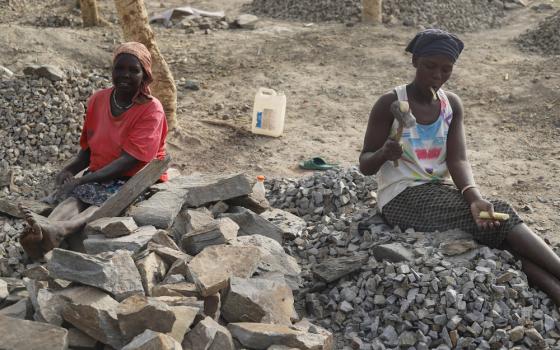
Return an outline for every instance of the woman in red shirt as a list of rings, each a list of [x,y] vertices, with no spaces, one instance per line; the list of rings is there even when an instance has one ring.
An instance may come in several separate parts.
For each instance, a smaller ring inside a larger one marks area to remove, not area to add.
[[[142,43],[130,42],[119,45],[114,52],[112,74],[113,87],[95,92],[88,101],[84,125],[80,139],[80,152],[56,177],[57,198],[64,199],[47,218],[40,217],[24,207],[21,208],[29,225],[19,238],[23,248],[32,259],[39,259],[47,252],[59,246],[62,241],[69,236],[82,230],[88,220],[104,201],[116,192],[126,181],[152,160],[165,158],[165,143],[167,132],[166,118],[160,101],[151,96],[149,86],[153,79],[151,69],[151,56],[148,50]],[[86,169],[82,177],[74,176]],[[160,180],[165,181],[168,175],[164,174]]]

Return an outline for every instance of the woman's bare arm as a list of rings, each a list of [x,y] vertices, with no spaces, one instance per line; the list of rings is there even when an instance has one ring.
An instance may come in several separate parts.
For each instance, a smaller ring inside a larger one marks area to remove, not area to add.
[[[391,128],[394,118],[390,111],[390,106],[398,97],[392,92],[381,96],[375,104],[370,114],[362,151],[359,159],[360,167],[360,171],[365,175],[373,175],[377,173],[383,164],[387,161],[399,159],[402,154],[402,149],[399,143],[389,138]]]

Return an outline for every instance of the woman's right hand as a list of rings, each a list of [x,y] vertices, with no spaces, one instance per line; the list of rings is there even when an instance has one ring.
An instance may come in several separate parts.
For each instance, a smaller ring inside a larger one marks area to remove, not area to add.
[[[55,181],[58,188],[62,187],[63,185],[69,181],[74,178],[74,176],[70,171],[63,169],[62,171],[57,174]]]
[[[397,160],[402,156],[403,152],[402,145],[398,142],[392,138],[388,138],[382,147],[382,154],[384,158],[388,161],[392,161]]]

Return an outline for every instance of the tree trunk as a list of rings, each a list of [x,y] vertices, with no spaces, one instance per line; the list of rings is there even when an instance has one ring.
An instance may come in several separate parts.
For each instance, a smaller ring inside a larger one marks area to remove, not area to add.
[[[382,23],[382,0],[362,0],[363,9],[362,16],[362,21],[365,23],[377,25]]]
[[[81,15],[84,27],[88,27],[97,26],[100,24],[100,19],[96,0],[80,0]]]
[[[143,0],[114,0],[119,15],[124,35],[125,41],[134,41],[142,43],[147,47],[152,56],[152,68],[154,81],[151,85],[152,94],[159,99],[162,104],[166,114],[168,125],[170,130],[176,126],[177,92],[173,77],[166,62],[163,57],[157,45],[154,34],[148,22],[148,15]]]

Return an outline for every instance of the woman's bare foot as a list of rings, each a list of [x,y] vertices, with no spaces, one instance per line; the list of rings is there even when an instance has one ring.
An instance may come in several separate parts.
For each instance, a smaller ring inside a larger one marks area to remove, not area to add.
[[[49,251],[55,248],[59,247],[66,234],[65,226],[55,221],[50,221],[47,219],[35,214],[27,207],[20,205],[19,207],[24,216],[24,218],[29,226],[22,234],[20,241],[24,249],[32,259],[37,259],[38,255],[42,256]],[[42,252],[39,253],[39,247]]]
[[[20,243],[22,247],[29,257],[33,260],[40,260],[44,256],[44,252],[42,246],[42,235],[37,235],[35,231],[30,227],[25,227],[23,231],[20,236]]]

